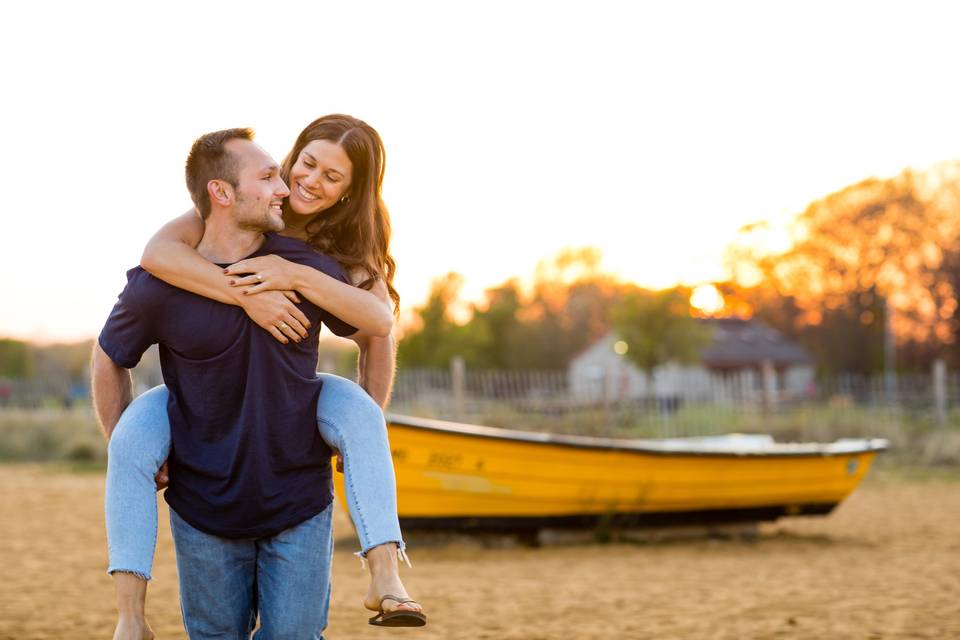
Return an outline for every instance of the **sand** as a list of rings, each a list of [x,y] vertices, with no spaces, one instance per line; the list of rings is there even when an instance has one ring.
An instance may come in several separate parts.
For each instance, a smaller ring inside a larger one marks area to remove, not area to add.
[[[342,512],[337,516],[333,603],[327,638],[510,639],[690,638],[709,639],[960,638],[960,482],[948,479],[906,480],[902,474],[876,473],[828,518],[789,518],[761,528],[757,538],[699,538],[660,542],[492,548],[462,541],[411,548],[415,568],[404,573],[409,589],[423,602],[430,621],[426,629],[378,629],[366,625],[367,613],[359,605],[367,580],[355,557],[351,527]],[[73,473],[58,466],[4,465],[0,475],[0,640],[111,638],[114,621],[112,582],[106,574],[106,546],[102,520],[103,477],[101,473]],[[180,619],[172,544],[163,508],[157,561],[148,601],[148,617],[159,638],[185,638]]]

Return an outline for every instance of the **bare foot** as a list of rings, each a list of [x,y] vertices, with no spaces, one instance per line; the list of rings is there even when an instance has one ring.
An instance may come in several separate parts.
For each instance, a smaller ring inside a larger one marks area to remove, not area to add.
[[[145,619],[128,616],[120,616],[113,638],[113,640],[153,640],[155,636]]]
[[[393,596],[402,600],[411,599],[400,579],[396,544],[388,543],[372,548],[367,552],[366,557],[371,573],[371,583],[364,601],[364,606],[371,611],[379,611],[382,598],[387,595]],[[401,603],[389,599],[382,602],[384,612],[403,611],[423,612],[420,604],[415,602]]]

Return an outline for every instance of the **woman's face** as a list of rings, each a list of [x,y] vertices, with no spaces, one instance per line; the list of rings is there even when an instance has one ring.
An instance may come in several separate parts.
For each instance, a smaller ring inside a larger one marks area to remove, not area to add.
[[[307,144],[299,154],[289,176],[290,195],[288,201],[291,209],[296,213],[302,215],[311,215],[327,209],[337,203],[348,190],[352,175],[352,164],[343,148],[337,144],[326,140],[314,140]]]

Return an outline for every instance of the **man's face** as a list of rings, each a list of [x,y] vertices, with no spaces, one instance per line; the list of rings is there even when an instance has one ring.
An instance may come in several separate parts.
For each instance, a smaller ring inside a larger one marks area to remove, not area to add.
[[[253,142],[242,139],[232,139],[225,144],[226,148],[237,158],[240,168],[237,174],[237,182],[233,212],[234,220],[239,227],[257,231],[280,231],[285,227],[282,218],[282,200],[291,193],[279,175],[280,169],[276,162],[261,148]]]

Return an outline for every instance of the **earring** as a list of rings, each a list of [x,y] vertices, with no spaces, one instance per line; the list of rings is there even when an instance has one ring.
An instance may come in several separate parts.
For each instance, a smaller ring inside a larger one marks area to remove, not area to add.
[[[342,204],[349,202],[349,197],[345,195],[340,198],[339,202]]]

